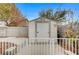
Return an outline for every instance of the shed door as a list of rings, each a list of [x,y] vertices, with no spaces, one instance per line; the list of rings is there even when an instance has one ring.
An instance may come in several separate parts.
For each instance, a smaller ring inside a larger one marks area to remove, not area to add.
[[[44,23],[39,22],[41,23],[37,23],[37,31],[36,32],[37,38],[49,38],[49,23],[45,22],[47,23],[42,22]]]

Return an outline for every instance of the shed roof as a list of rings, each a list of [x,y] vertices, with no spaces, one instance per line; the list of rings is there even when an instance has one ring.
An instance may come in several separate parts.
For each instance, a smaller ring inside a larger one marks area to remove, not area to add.
[[[48,18],[43,17],[39,17],[37,18],[32,20],[29,22],[35,21],[42,18],[48,19]],[[53,21],[57,22],[54,20],[50,19],[48,20]]]

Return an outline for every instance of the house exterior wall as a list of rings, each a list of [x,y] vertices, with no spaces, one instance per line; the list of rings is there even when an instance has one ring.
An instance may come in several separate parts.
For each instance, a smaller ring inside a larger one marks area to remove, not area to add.
[[[6,22],[4,21],[0,21],[0,27],[5,27],[6,26]]]
[[[50,23],[50,38],[57,38],[57,29],[56,22],[52,21],[48,19],[45,19],[45,21],[49,21]],[[39,20],[31,21],[29,24],[29,38],[35,38],[35,21],[40,21],[42,19],[37,19]]]

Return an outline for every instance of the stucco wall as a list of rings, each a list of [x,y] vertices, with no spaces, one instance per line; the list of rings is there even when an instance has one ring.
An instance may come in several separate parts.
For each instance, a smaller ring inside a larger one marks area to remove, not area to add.
[[[7,36],[12,36],[15,37],[13,36],[18,37],[27,37],[28,35],[28,27],[8,27],[7,30]]]
[[[2,37],[28,37],[28,27],[0,27],[0,32],[1,30],[0,35]]]

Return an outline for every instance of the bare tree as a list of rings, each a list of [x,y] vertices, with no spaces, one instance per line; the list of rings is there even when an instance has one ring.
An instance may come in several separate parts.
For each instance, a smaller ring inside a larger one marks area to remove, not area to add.
[[[57,10],[54,11],[53,9],[48,9],[46,10],[42,10],[39,14],[40,17],[44,17],[49,19],[54,20],[58,22],[59,21],[64,21],[66,17],[64,16],[68,14],[72,14],[74,13],[70,10],[59,10],[55,11]]]

